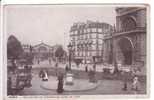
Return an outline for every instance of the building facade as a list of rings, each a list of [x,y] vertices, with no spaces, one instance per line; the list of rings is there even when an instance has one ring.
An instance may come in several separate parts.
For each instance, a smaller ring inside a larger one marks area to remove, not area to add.
[[[24,52],[26,53],[30,53],[31,51],[32,46],[27,44],[23,44],[22,47]]]
[[[70,30],[70,37],[73,48],[73,52],[72,54],[75,60],[76,59],[81,59],[83,62],[88,63],[95,61],[96,62],[100,62],[102,61],[103,45],[103,39],[105,34],[109,34],[112,30],[113,32],[113,27],[110,25],[106,23],[102,23],[98,22],[87,21],[86,23],[74,23]]]
[[[34,46],[33,47],[34,60],[45,60],[51,58],[53,54],[53,47],[50,46],[42,42],[43,43],[38,44]]]
[[[42,42],[42,43],[32,46],[27,44],[23,44],[22,47],[25,54],[29,54],[34,56],[34,62],[44,60],[50,60],[48,59],[56,61],[57,60],[56,53],[57,49],[61,47],[63,51],[64,54],[63,55],[61,58],[63,62],[64,61],[67,60],[67,54],[65,50],[64,51],[62,45],[58,45],[58,44],[51,46]]]
[[[125,7],[121,8],[116,8],[116,29],[114,33],[108,34],[104,37],[104,49],[105,47],[104,53],[104,57],[103,55],[104,62],[109,63],[113,63],[114,60],[116,60],[116,62],[124,66],[124,65],[133,66],[139,66],[141,67],[146,65],[146,25],[146,8],[144,7]]]

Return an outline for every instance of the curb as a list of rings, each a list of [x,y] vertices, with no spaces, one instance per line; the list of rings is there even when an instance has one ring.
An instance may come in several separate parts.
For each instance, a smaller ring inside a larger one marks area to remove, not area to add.
[[[64,89],[64,92],[80,92],[83,91],[81,92],[93,90],[97,88],[101,83],[99,80],[94,87],[86,89],[76,90],[70,90]],[[58,91],[56,90],[58,89],[54,89],[43,87],[45,86],[40,85],[40,87],[46,90]]]
[[[97,85],[91,88],[78,90],[66,90],[64,89],[65,92],[79,92],[83,91],[81,92],[93,90],[97,88],[101,83],[102,82],[99,82],[95,84]]]

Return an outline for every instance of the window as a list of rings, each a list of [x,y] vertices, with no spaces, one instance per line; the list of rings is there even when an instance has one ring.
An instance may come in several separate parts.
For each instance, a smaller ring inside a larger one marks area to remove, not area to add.
[[[83,39],[85,39],[85,34],[82,35]]]
[[[78,31],[75,31],[76,36],[78,33]]]
[[[91,50],[89,56],[93,55],[92,54],[92,51]]]
[[[85,39],[89,38],[88,37],[88,34],[85,34]]]
[[[79,50],[77,53],[77,56],[79,56]]]
[[[102,31],[102,29],[100,28],[98,28],[98,32],[101,33]]]
[[[75,52],[75,55],[78,56],[78,52]]]
[[[98,38],[102,38],[103,34],[98,34]]]
[[[90,32],[92,32],[92,28],[90,28]]]
[[[88,50],[87,52],[87,56],[90,56],[90,52]]]
[[[96,50],[96,45],[92,45],[92,50]]]
[[[90,37],[89,32],[87,35],[87,36],[89,40],[89,35]]]
[[[89,29],[88,27],[87,32],[90,33],[90,28]]]
[[[89,45],[88,51],[89,49],[89,52],[92,48],[92,45]]]
[[[98,53],[95,51],[93,51],[92,54],[94,56]]]
[[[102,45],[100,45],[98,46],[99,50],[102,50]]]
[[[80,39],[83,39],[83,35],[80,35]]]
[[[98,41],[98,44],[102,44],[102,40],[100,38]]]
[[[105,34],[109,33],[109,29],[104,29],[103,32]]]
[[[96,44],[97,40],[96,42],[96,39],[93,39],[93,44]]]
[[[74,37],[76,42],[77,39],[77,36]]]
[[[92,38],[96,38],[96,34],[94,33],[92,33]]]
[[[80,34],[83,34],[83,30],[80,30]]]
[[[81,52],[83,53],[83,56],[85,56],[85,52]]]
[[[89,32],[87,35],[87,39],[89,39]]]
[[[80,39],[80,35],[78,35],[77,39],[79,40]]]
[[[87,32],[85,28],[84,31],[85,34]]]
[[[83,56],[83,52],[81,52],[81,56]]]
[[[81,38],[78,39],[82,39],[82,35],[78,36]]]
[[[72,35],[74,34],[74,31],[73,31],[69,34]]]
[[[92,32],[96,32],[96,28],[92,28]]]
[[[98,55],[101,56],[102,55],[102,51],[98,51]]]
[[[89,35],[89,38],[92,38],[91,32]]]
[[[75,41],[75,37],[71,38],[74,40],[72,41]]]
[[[81,52],[79,50],[78,55],[79,56],[81,56]]]
[[[71,35],[75,35],[75,31],[73,31],[72,30]]]

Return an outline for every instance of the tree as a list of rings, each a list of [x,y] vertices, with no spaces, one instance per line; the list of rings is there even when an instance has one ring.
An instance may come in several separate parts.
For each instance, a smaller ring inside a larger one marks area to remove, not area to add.
[[[29,65],[33,64],[34,55],[33,51],[33,47],[31,45],[27,46],[29,47],[28,50],[29,48],[29,52],[24,52],[24,50],[21,56],[20,54],[20,59],[21,57],[24,61],[25,60],[26,65],[27,64],[31,64]]]
[[[7,56],[8,58],[17,59],[22,55],[23,51],[20,41],[14,36],[12,35],[8,38],[7,45]]]
[[[31,53],[23,52],[21,59],[22,58],[26,60],[26,62],[24,63],[29,64],[33,64],[34,55]]]
[[[62,58],[63,57],[65,52],[62,47],[63,46],[58,46],[58,47],[55,52],[55,56],[60,60],[60,58]]]

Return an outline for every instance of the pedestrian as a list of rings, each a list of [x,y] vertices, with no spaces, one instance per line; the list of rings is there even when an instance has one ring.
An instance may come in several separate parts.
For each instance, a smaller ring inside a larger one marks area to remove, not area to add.
[[[92,70],[90,69],[88,73],[89,81],[90,83],[91,81],[91,74]]]
[[[123,71],[122,73],[123,81],[123,86],[122,90],[127,91],[127,86],[128,76],[128,72]]]
[[[48,81],[48,75],[46,70],[44,70],[44,76],[42,80],[44,81]]]
[[[124,84],[123,90],[126,91],[127,91],[127,81],[125,79]]]
[[[58,62],[56,62],[55,65],[56,69],[58,66]]]
[[[85,72],[88,72],[88,65],[86,65],[85,68]]]
[[[28,78],[26,80],[26,85],[27,87],[31,87],[32,86],[31,82],[32,78],[31,69],[32,71],[32,66],[31,65],[27,66],[29,65],[25,66],[26,69],[25,69],[27,72],[27,76]]]
[[[132,90],[138,91],[139,85],[139,81],[137,76],[136,75],[133,79],[132,88]]]
[[[38,58],[38,63],[39,65],[40,61]]]
[[[94,71],[96,71],[96,64],[94,64],[93,67]]]
[[[63,74],[61,72],[58,76],[58,82],[57,93],[62,93],[64,91],[63,86]]]
[[[88,74],[89,78],[89,81],[93,83],[97,82],[95,74],[95,71],[91,69],[90,70]]]
[[[39,73],[39,77],[42,78],[44,77],[44,71],[42,69]]]
[[[8,95],[11,95],[11,88],[12,82],[11,81],[11,77],[8,77],[7,82],[7,89]]]
[[[66,73],[67,73],[69,69],[67,63],[65,69]]]

